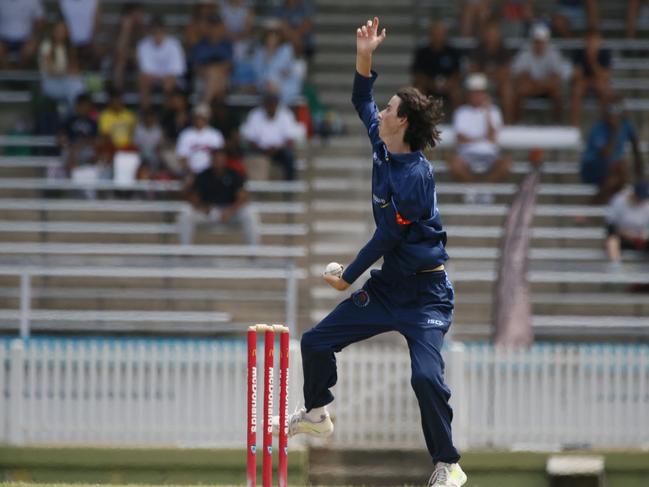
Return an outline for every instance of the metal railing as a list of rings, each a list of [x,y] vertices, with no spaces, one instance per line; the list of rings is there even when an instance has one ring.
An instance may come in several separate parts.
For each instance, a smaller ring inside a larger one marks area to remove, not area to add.
[[[20,278],[20,305],[18,317],[19,333],[22,338],[28,338],[31,333],[31,323],[33,312],[31,303],[32,299],[32,278],[37,277],[90,277],[99,279],[104,278],[159,278],[249,280],[253,282],[260,280],[275,280],[279,279],[285,281],[285,310],[284,323],[290,328],[291,333],[295,333],[297,324],[298,290],[298,279],[305,277],[304,271],[296,268],[294,262],[290,261],[285,267],[263,268],[241,267],[218,269],[196,267],[129,267],[119,266],[109,267],[95,266],[73,267],[69,266],[61,267],[25,266],[0,266],[0,276],[15,276]],[[60,311],[56,316],[57,321],[65,318],[65,311]],[[77,319],[76,315],[71,310],[70,315],[71,319]],[[40,319],[47,318],[40,312]],[[137,321],[137,317],[132,318]]]
[[[0,342],[0,442],[19,444],[83,444],[211,446],[244,448],[245,442],[245,396],[247,347],[244,340],[183,340],[13,339]],[[518,350],[497,349],[490,345],[463,345],[455,343],[442,352],[446,361],[446,380],[452,391],[454,439],[459,448],[506,448],[553,449],[571,446],[602,448],[649,448],[649,345],[579,345],[545,344]],[[337,399],[330,406],[337,432],[324,443],[334,448],[387,449],[425,449],[416,397],[410,386],[410,359],[406,346],[367,344],[352,345],[338,355],[338,383],[334,391]],[[302,401],[300,356],[298,342],[293,342],[291,350],[291,381],[289,398],[292,408]]]

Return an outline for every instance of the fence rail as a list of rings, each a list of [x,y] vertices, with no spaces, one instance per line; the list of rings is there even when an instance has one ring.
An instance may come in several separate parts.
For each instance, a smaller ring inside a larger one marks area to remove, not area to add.
[[[0,441],[16,444],[60,444],[176,445],[242,447],[245,443],[246,346],[244,341],[184,340],[17,339],[0,342]],[[617,447],[649,447],[649,346],[601,345],[538,345],[529,350],[499,350],[487,345],[451,345],[445,352],[447,380],[453,392],[455,442],[461,447],[550,448],[568,446]],[[410,387],[410,363],[406,348],[366,344],[353,346],[339,354],[339,382],[335,389],[336,401],[331,405],[337,431],[326,443],[333,448],[424,448],[416,399]],[[298,342],[292,341],[290,401],[292,409],[301,399],[301,368]]]

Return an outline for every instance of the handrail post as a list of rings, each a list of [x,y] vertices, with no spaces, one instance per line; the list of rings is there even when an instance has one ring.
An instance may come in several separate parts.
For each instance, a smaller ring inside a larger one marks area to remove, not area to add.
[[[30,276],[27,272],[23,272],[20,277],[21,292],[20,293],[20,319],[19,328],[20,336],[23,340],[29,338],[30,334],[30,319],[31,297],[31,281]]]

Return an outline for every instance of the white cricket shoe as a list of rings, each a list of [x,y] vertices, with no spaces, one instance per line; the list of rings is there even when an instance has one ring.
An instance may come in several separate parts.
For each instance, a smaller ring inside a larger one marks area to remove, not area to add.
[[[435,469],[428,482],[427,487],[460,487],[466,483],[467,477],[457,462],[452,464],[442,462],[438,462],[435,466]]]
[[[303,406],[288,416],[288,438],[298,434],[307,434],[316,437],[323,438],[330,436],[334,430],[334,425],[327,410],[321,415],[319,421],[314,421],[308,417],[306,410]],[[272,425],[273,427],[273,433],[276,437],[279,433],[279,416],[274,416]]]

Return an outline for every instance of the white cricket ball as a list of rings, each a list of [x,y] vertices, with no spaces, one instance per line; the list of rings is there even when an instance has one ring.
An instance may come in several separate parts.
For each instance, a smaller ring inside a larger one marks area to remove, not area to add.
[[[324,273],[330,275],[336,276],[337,277],[341,277],[343,272],[343,266],[340,264],[336,262],[332,262],[328,264],[327,265]]]

